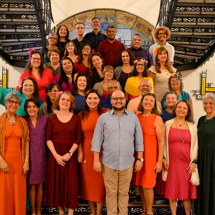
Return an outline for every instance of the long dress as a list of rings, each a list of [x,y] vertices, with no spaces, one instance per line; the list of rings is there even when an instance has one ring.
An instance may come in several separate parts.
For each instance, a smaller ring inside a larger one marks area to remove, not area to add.
[[[205,116],[204,116],[199,119],[198,126],[198,141],[199,147],[198,162],[198,166],[200,179],[200,183],[198,191],[197,214],[200,215],[210,215],[215,214],[215,206],[214,202],[215,196],[215,134],[214,130],[215,126],[215,119],[213,116],[212,120],[205,122]]]
[[[30,118],[27,118],[26,120],[28,124],[29,128],[30,140],[29,145],[30,157],[29,155],[30,161],[30,169],[28,175],[28,184],[31,184],[30,185],[43,183],[45,182],[47,166],[47,155],[46,134],[46,130],[47,122],[49,117],[45,115],[38,115],[38,116],[35,129],[32,123]]]
[[[60,206],[68,208],[74,209],[78,207],[78,191],[79,187],[78,178],[77,149],[64,167],[60,165],[59,166],[50,150],[49,154],[48,167],[46,180],[45,199],[45,205],[48,205],[52,207],[58,207]],[[74,114],[68,122],[64,123],[59,120],[56,114],[51,116],[50,116],[47,127],[46,141],[51,140],[53,143],[56,151],[59,155],[63,155],[69,152],[73,144],[73,143],[80,144],[82,138],[81,129],[81,124],[80,120],[78,116]]]
[[[80,195],[82,199],[85,199],[89,201],[98,202],[104,202],[105,198],[105,188],[102,173],[96,172],[93,170],[93,166],[94,158],[93,153],[91,150],[91,143],[93,136],[96,123],[99,117],[98,111],[94,111],[90,111],[89,114],[88,118],[83,121],[82,119],[81,122],[83,137],[82,146],[84,157],[85,162],[80,164]],[[82,112],[79,113],[80,117]]]
[[[191,184],[190,180],[191,176],[187,174],[187,169],[190,163],[190,155],[191,135],[189,130],[187,135],[187,129],[179,129],[177,130],[176,128],[170,127],[169,136],[168,135],[169,143],[169,165],[168,174],[165,186],[165,197],[169,199],[177,199],[182,200],[190,198],[195,199],[197,198],[197,187]],[[181,138],[185,140],[184,144],[181,139]],[[180,131],[180,135],[179,137],[179,133]]]
[[[9,173],[5,173],[0,170],[0,215],[26,215],[26,178],[24,174],[23,176],[22,169],[23,165],[21,147],[22,133],[17,120],[14,127],[10,124],[8,120],[6,120],[5,145],[5,154],[4,159],[8,165],[9,169]]]
[[[142,116],[142,114],[138,114],[137,116],[139,120],[142,129],[144,142],[144,147],[143,156],[144,160],[142,169],[138,172],[134,172],[132,180],[132,184],[141,186],[145,188],[152,188],[155,186],[156,182],[156,173],[154,169],[155,166],[157,161],[158,152],[156,130],[154,125],[156,118],[159,115],[153,114],[149,116]]]

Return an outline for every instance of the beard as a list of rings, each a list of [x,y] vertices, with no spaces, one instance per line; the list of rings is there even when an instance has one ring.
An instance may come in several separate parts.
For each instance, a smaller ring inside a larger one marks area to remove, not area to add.
[[[121,111],[124,110],[125,106],[123,106],[119,108],[118,108],[114,106],[113,107],[112,106],[113,110],[117,111]]]

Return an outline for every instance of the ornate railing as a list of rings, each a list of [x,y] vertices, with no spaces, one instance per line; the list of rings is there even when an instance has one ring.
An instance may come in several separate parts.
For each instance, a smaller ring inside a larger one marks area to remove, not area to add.
[[[156,26],[159,24],[161,26],[165,26],[170,28],[172,24],[175,12],[177,6],[178,0],[161,0],[160,6],[160,10],[158,20]]]
[[[51,1],[49,0],[33,0],[35,6],[36,14],[38,18],[38,24],[40,29],[42,42],[42,46],[45,46],[46,42],[46,37],[51,31],[51,21],[55,22],[53,20],[53,19],[51,7]]]

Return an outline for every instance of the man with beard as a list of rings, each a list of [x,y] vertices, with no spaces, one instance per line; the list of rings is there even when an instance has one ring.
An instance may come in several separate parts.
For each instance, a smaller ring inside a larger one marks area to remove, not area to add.
[[[120,90],[115,90],[112,94],[111,98],[112,110],[101,115],[98,120],[96,125],[92,142],[92,150],[94,153],[94,163],[93,168],[97,173],[102,171],[106,190],[106,200],[107,214],[128,214],[127,210],[129,197],[128,193],[133,171],[133,164],[135,163],[134,167],[135,171],[139,171],[142,167],[143,163],[143,136],[139,121],[136,115],[126,110],[125,105],[126,102],[124,93]],[[102,159],[101,162],[99,154],[102,146]],[[137,151],[137,160],[135,161],[134,155],[134,151]],[[118,206],[119,213],[116,211]]]
[[[120,52],[125,49],[125,48],[124,44],[119,41],[115,39],[116,35],[116,28],[113,26],[109,26],[107,29],[107,36],[108,38],[104,41],[99,44],[97,51],[98,52],[102,55],[105,61],[105,65],[110,65],[114,67],[114,69],[117,65],[117,58]]]
[[[140,113],[137,109],[143,95],[148,94],[146,93],[151,93],[152,88],[151,85],[150,81],[146,79],[143,79],[140,83],[139,87],[140,95],[138,97],[131,100],[129,102],[127,107],[128,111],[129,111],[137,115],[138,114]],[[161,111],[161,104],[160,102],[156,100],[157,106]]]

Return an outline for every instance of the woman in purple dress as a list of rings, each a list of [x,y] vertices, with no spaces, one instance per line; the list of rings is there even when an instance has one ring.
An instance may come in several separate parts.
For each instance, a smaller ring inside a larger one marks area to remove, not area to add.
[[[46,135],[46,129],[48,118],[48,116],[44,115],[38,115],[40,104],[39,99],[32,97],[25,101],[24,108],[25,112],[29,115],[25,118],[28,124],[30,136],[30,142],[29,146],[30,150],[30,169],[28,175],[28,183],[30,186],[30,198],[32,209],[32,215],[41,215],[41,209],[43,197],[43,183],[45,182],[47,166],[47,151],[45,135]],[[36,212],[35,203],[37,198],[37,214]]]

